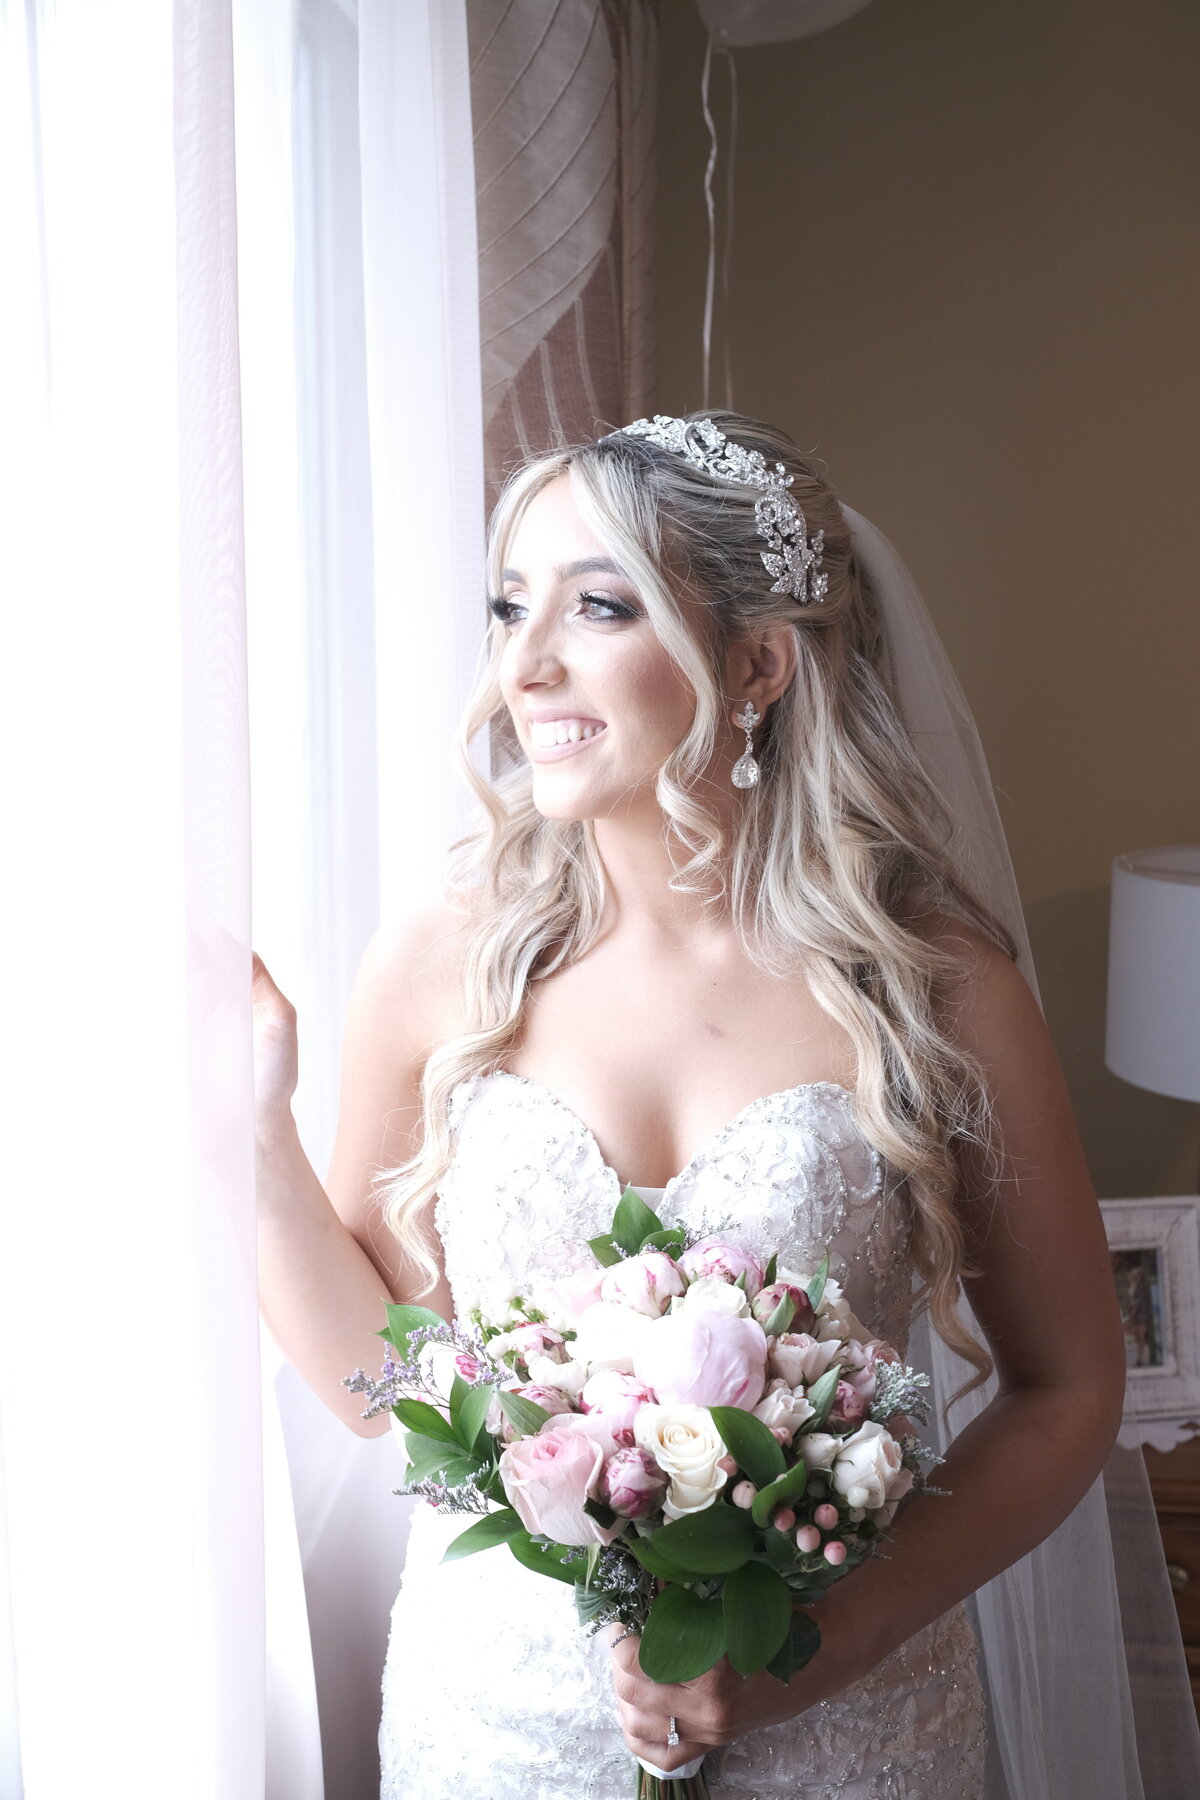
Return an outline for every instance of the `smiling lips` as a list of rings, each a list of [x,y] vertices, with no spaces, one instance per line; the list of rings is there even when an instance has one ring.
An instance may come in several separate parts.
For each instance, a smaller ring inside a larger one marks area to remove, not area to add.
[[[592,719],[573,717],[565,717],[556,719],[530,723],[529,732],[530,743],[533,748],[544,750],[566,745],[574,745],[587,741],[603,732],[606,728],[603,722]]]

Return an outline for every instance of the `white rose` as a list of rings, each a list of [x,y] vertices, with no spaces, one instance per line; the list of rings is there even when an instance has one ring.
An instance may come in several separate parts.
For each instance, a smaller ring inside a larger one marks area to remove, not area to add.
[[[534,1355],[528,1360],[529,1382],[534,1385],[543,1385],[556,1388],[573,1397],[578,1396],[587,1378],[587,1369],[583,1363],[572,1360],[559,1364],[546,1355]]]
[[[835,1458],[843,1440],[835,1435],[819,1432],[813,1432],[801,1436],[795,1447],[800,1453],[809,1471],[831,1469]]]
[[[854,1434],[843,1439],[832,1472],[833,1485],[853,1508],[876,1509],[910,1485],[909,1472],[902,1467],[902,1453],[900,1447],[883,1426],[873,1421],[866,1421]]]
[[[793,1392],[782,1379],[771,1382],[764,1397],[754,1409],[754,1416],[770,1429],[784,1428],[792,1435],[815,1411],[802,1392]]]
[[[590,1375],[605,1368],[632,1375],[636,1348],[659,1321],[618,1303],[599,1301],[590,1306],[581,1314],[576,1327],[577,1335],[573,1345],[574,1359],[584,1364]]]
[[[809,1334],[788,1332],[772,1340],[768,1352],[768,1365],[771,1376],[783,1379],[792,1388],[804,1383],[811,1386],[837,1358],[839,1346],[836,1340],[822,1344]]]
[[[681,1304],[684,1311],[710,1311],[737,1317],[751,1317],[751,1309],[745,1291],[717,1276],[704,1276],[690,1283]]]
[[[636,1445],[650,1455],[671,1480],[663,1509],[668,1520],[703,1510],[714,1502],[727,1481],[727,1471],[718,1466],[727,1451],[707,1408],[688,1404],[671,1406],[643,1405],[634,1426]]]
[[[816,1310],[816,1337],[822,1342],[854,1338],[864,1342],[868,1341],[870,1335],[846,1302],[843,1289],[836,1280],[827,1279],[820,1303]]]

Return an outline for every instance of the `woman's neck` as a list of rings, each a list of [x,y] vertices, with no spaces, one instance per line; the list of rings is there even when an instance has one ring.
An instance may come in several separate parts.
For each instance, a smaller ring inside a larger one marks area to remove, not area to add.
[[[639,820],[598,819],[592,827],[605,876],[607,891],[603,931],[676,944],[702,936],[727,936],[732,928],[726,899],[706,901],[697,893],[681,893],[669,885],[676,872],[665,838],[661,811],[653,828]]]

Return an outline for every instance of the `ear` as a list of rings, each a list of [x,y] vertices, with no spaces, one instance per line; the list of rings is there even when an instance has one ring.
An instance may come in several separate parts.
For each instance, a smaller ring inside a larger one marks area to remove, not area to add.
[[[781,621],[739,641],[730,647],[725,666],[726,688],[730,717],[749,698],[757,710],[761,714],[786,691],[795,675],[797,664],[795,627]]]

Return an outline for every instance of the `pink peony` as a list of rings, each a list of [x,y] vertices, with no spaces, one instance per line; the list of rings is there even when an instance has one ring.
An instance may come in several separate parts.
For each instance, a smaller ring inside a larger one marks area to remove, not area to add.
[[[600,1291],[607,1269],[597,1265],[573,1274],[562,1276],[540,1285],[538,1291],[540,1309],[563,1320],[573,1326],[584,1311],[600,1299]]]
[[[660,1251],[648,1251],[625,1259],[605,1271],[601,1286],[601,1297],[604,1301],[620,1303],[653,1318],[660,1316],[667,1308],[672,1297],[682,1295],[687,1285],[684,1277],[671,1257]]]
[[[499,1471],[507,1497],[528,1531],[564,1545],[584,1547],[597,1542],[608,1545],[624,1528],[624,1521],[605,1529],[583,1509],[587,1498],[596,1497],[605,1457],[599,1445],[588,1435],[560,1427],[548,1427],[539,1434],[514,1441],[500,1454]]]
[[[526,1383],[513,1385],[505,1390],[536,1403],[553,1416],[568,1414],[572,1411],[570,1399],[558,1389],[547,1386]],[[503,1412],[498,1395],[494,1394],[490,1403],[486,1419],[487,1430],[494,1436],[498,1436],[506,1443],[511,1442],[518,1434]]]
[[[678,1259],[678,1265],[691,1281],[707,1276],[714,1276],[734,1284],[744,1275],[744,1290],[751,1299],[763,1285],[763,1268],[758,1259],[748,1252],[718,1236],[709,1236],[690,1246]]]
[[[543,1323],[530,1322],[513,1328],[507,1335],[508,1345],[520,1360],[527,1361],[532,1356],[547,1356],[556,1361],[565,1361],[569,1355],[562,1334]]]
[[[604,1457],[609,1457],[621,1446],[612,1430],[608,1420],[598,1413],[588,1415],[572,1412],[550,1420],[541,1428],[542,1432],[558,1428],[571,1430],[589,1438],[599,1446]]]
[[[788,1327],[789,1333],[809,1332],[815,1320],[815,1313],[806,1291],[802,1288],[787,1282],[777,1281],[761,1289],[752,1302],[751,1313],[765,1328],[774,1310],[786,1296],[793,1302],[794,1312]]]
[[[580,1393],[580,1402],[584,1413],[603,1417],[619,1444],[632,1444],[634,1423],[638,1412],[643,1405],[656,1403],[657,1397],[653,1390],[633,1377],[614,1370],[601,1370],[588,1379]]]
[[[691,1312],[685,1308],[654,1323],[635,1346],[633,1371],[638,1380],[652,1388],[663,1405],[733,1406],[751,1410],[763,1396],[768,1342],[760,1326],[752,1320],[709,1311]]]
[[[605,1462],[601,1479],[600,1496],[616,1512],[626,1518],[635,1519],[644,1517],[656,1510],[666,1494],[668,1479],[650,1455],[638,1448],[618,1448]]]
[[[771,1377],[782,1379],[789,1387],[795,1388],[801,1385],[811,1386],[839,1356],[840,1344],[836,1341],[820,1342],[806,1333],[794,1333],[789,1331],[770,1341],[769,1360]]]

